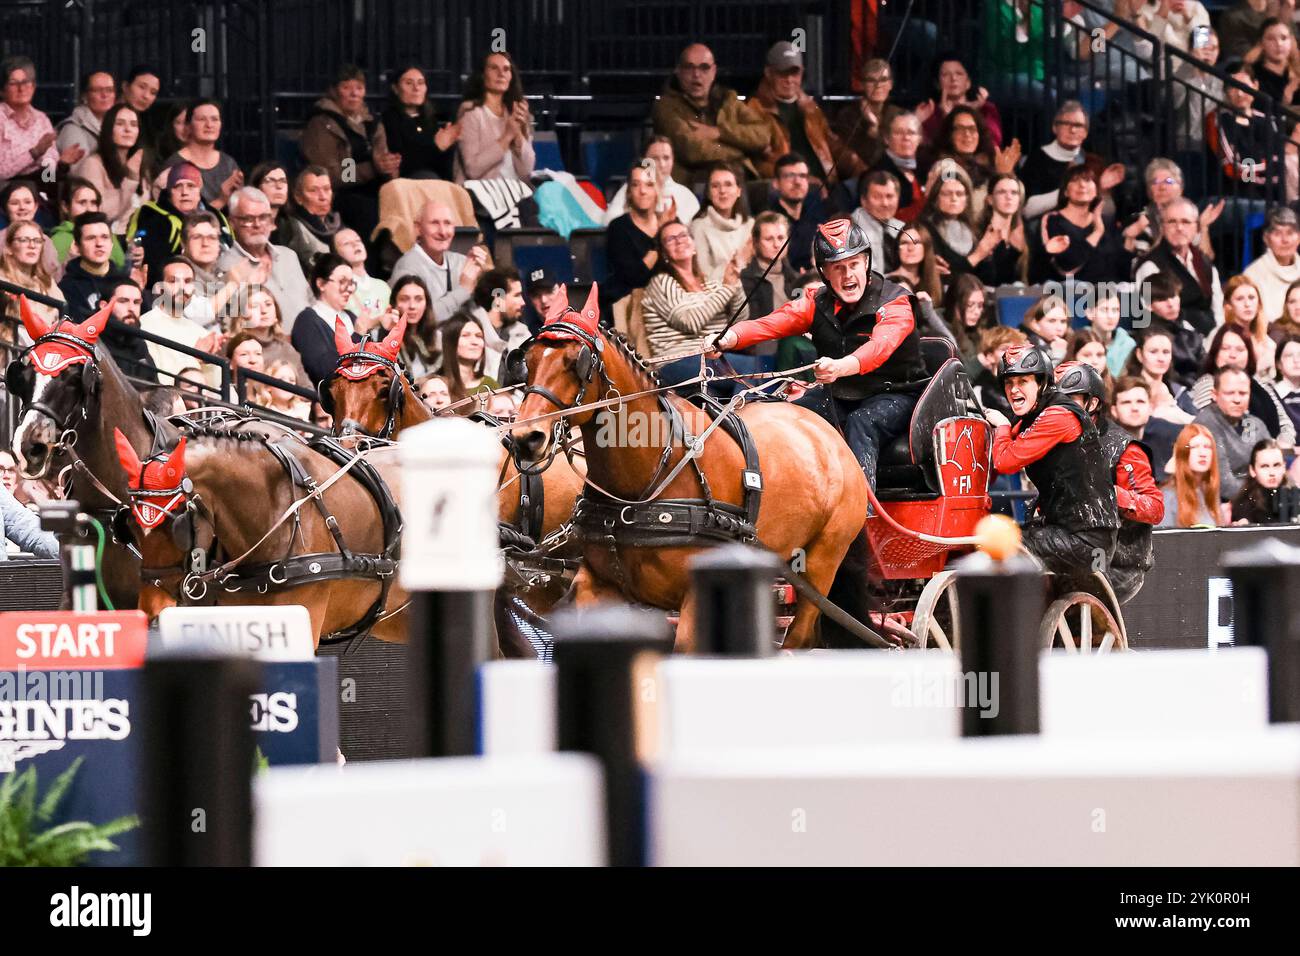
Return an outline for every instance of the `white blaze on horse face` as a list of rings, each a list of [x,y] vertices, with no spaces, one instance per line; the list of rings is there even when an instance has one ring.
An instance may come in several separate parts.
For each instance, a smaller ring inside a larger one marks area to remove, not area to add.
[[[32,406],[38,403],[43,403],[46,392],[56,377],[39,374],[34,374],[33,395],[15,433],[11,448],[21,472],[27,474],[26,460],[20,451],[23,443],[39,422],[44,422],[51,428],[56,427],[47,417],[35,411]]]

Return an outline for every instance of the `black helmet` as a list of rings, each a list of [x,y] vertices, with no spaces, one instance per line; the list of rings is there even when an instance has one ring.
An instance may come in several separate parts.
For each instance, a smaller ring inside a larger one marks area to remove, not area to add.
[[[824,264],[850,258],[860,254],[865,254],[867,258],[867,270],[869,279],[872,262],[872,251],[870,242],[863,230],[848,218],[837,218],[824,223],[818,227],[813,240],[813,260],[819,274],[825,282]]]
[[[1060,364],[1055,370],[1055,383],[1058,390],[1065,394],[1076,394],[1094,397],[1104,404],[1106,400],[1106,388],[1102,377],[1090,364],[1074,361],[1068,361]]]
[[[1020,375],[1034,375],[1039,381],[1040,390],[1052,382],[1052,363],[1049,354],[1043,348],[1027,344],[1012,346],[1005,351],[999,363],[997,378],[1000,385],[1005,385],[1006,377]]]

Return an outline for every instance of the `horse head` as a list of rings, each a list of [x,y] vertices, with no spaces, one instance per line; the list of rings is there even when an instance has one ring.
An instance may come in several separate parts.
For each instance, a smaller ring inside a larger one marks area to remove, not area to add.
[[[408,407],[421,405],[408,388],[399,361],[400,348],[407,326],[406,318],[400,318],[381,342],[353,343],[341,321],[335,324],[335,345],[340,357],[333,374],[322,381],[319,391],[322,406],[332,417],[334,435],[358,434],[384,438],[393,437]]]
[[[524,399],[517,416],[520,423],[510,433],[522,460],[537,461],[546,455],[557,429],[544,422],[528,424],[529,419],[579,406],[606,397],[601,391],[601,382],[611,384],[605,368],[606,343],[599,326],[598,289],[594,284],[581,311],[569,307],[565,286],[546,316],[544,326],[536,335],[511,352],[507,359],[506,384],[525,384]],[[597,412],[585,408],[565,416],[566,427],[583,427]]]
[[[112,306],[107,303],[80,325],[64,319],[52,325],[33,312],[25,296],[19,296],[19,306],[23,327],[35,343],[31,348],[10,363],[5,376],[6,389],[23,402],[23,413],[13,439],[13,450],[26,477],[45,477],[58,451],[65,447],[67,434],[86,422],[98,424],[101,377],[96,344],[107,322]]]

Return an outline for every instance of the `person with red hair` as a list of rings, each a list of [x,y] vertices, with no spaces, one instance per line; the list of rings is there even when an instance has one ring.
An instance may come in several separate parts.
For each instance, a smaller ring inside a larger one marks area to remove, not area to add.
[[[1213,434],[1203,425],[1194,423],[1186,425],[1176,439],[1171,476],[1163,486],[1164,516],[1157,527],[1170,528],[1216,527],[1224,523],[1222,519],[1223,507],[1220,501],[1220,489],[1218,453]]]

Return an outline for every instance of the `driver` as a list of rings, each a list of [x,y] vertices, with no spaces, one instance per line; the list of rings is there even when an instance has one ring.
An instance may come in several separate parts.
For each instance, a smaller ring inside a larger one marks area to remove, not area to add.
[[[1034,516],[1023,529],[1024,546],[1051,571],[1064,575],[1108,570],[1115,549],[1119,519],[1112,471],[1102,451],[1099,435],[1089,416],[1069,395],[1056,388],[1048,352],[1030,344],[1008,348],[1000,363],[998,377],[1014,416],[1014,423],[998,425],[993,442],[992,465],[999,474],[1013,474],[1024,469],[1038,491]]]
[[[1087,412],[1098,430],[1102,452],[1112,472],[1120,521],[1116,547],[1108,575],[1117,598],[1124,604],[1141,590],[1145,574],[1153,564],[1152,530],[1164,516],[1164,498],[1154,479],[1150,449],[1112,421],[1105,413],[1106,389],[1100,374],[1090,365],[1073,361],[1061,363],[1055,370],[1056,388],[1063,394],[1068,395]]]
[[[721,352],[745,348],[764,341],[809,333],[819,356],[812,370],[821,388],[812,388],[796,402],[842,424],[845,438],[875,491],[879,450],[908,429],[914,407],[929,378],[922,356],[917,319],[920,309],[912,292],[872,271],[872,251],[865,233],[848,219],[839,217],[819,226],[813,244],[814,263],[826,284],[817,294],[792,300],[767,316],[738,323],[716,340],[713,347]]]

